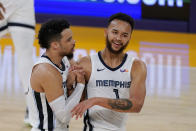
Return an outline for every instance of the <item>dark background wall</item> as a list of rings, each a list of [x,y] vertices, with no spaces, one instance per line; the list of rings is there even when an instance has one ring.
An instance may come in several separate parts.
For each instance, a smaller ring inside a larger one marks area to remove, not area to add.
[[[189,21],[190,19],[189,24],[189,32],[194,33],[196,33],[196,0],[192,0],[191,2],[190,13],[190,18]]]
[[[175,32],[181,32],[192,33],[196,33],[196,0],[192,0],[190,5],[190,9],[189,12],[190,12],[189,16],[189,20],[184,21],[170,20],[152,19],[146,19],[136,20],[136,24],[135,28],[137,29],[152,30],[166,31]],[[37,23],[43,23],[43,22],[53,18],[64,18],[68,20],[69,20],[72,25],[83,26],[103,27],[105,27],[107,22],[107,18],[99,17],[78,16],[59,15],[55,14],[46,14],[36,13],[36,17]]]

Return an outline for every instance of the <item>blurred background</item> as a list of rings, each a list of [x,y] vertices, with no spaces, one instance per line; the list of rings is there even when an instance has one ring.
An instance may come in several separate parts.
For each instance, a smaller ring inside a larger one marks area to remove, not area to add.
[[[141,59],[146,63],[148,71],[147,82],[147,96],[142,111],[138,114],[131,113],[127,123],[127,131],[137,130],[138,131],[196,131],[196,23],[196,0],[35,0],[36,28],[36,35],[34,45],[34,62],[43,52],[38,43],[37,36],[41,23],[53,18],[64,18],[70,21],[76,42],[76,47],[74,55],[75,61],[79,58],[96,52],[103,49],[105,45],[104,30],[106,26],[108,17],[113,14],[119,12],[127,13],[135,19],[136,23],[135,29],[133,32],[131,40],[125,52]],[[16,56],[13,43],[8,34],[0,39],[0,130],[11,131],[27,131],[31,128],[24,125],[23,121],[25,109],[24,94],[18,76],[16,64]],[[82,119],[71,121],[70,131],[77,131],[82,130]]]

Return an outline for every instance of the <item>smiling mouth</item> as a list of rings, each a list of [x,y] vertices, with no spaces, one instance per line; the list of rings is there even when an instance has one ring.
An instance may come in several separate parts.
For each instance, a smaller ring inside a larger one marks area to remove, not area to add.
[[[113,41],[113,45],[116,47],[119,47],[123,44],[114,43]]]

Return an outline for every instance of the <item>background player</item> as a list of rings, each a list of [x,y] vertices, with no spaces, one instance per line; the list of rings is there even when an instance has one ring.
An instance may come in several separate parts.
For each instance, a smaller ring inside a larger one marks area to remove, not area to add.
[[[33,46],[35,31],[35,22],[34,5],[34,1],[32,0],[1,0],[0,3],[0,38],[4,35],[9,32],[13,41],[15,48],[16,53],[18,57],[17,56],[18,71],[20,79],[24,88],[24,92],[27,92],[31,70],[32,70],[33,62],[32,56],[33,54]],[[28,115],[26,115],[25,122],[29,123],[28,122]],[[27,103],[28,105],[28,100]]]

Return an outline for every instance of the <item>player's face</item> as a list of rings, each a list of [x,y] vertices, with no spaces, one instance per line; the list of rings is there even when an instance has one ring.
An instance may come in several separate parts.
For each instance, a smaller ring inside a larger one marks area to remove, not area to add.
[[[61,47],[60,51],[60,55],[62,56],[73,57],[73,55],[75,44],[75,40],[73,40],[73,36],[72,36],[73,34],[71,30],[72,29],[66,29],[64,30],[63,30],[61,34],[62,36],[61,40],[60,41],[60,47]]]
[[[130,24],[124,21],[118,20],[116,19],[112,21],[105,32],[106,38],[106,45],[109,50],[110,51],[115,54],[119,54],[120,53],[125,49],[129,42],[131,35],[131,28]]]

